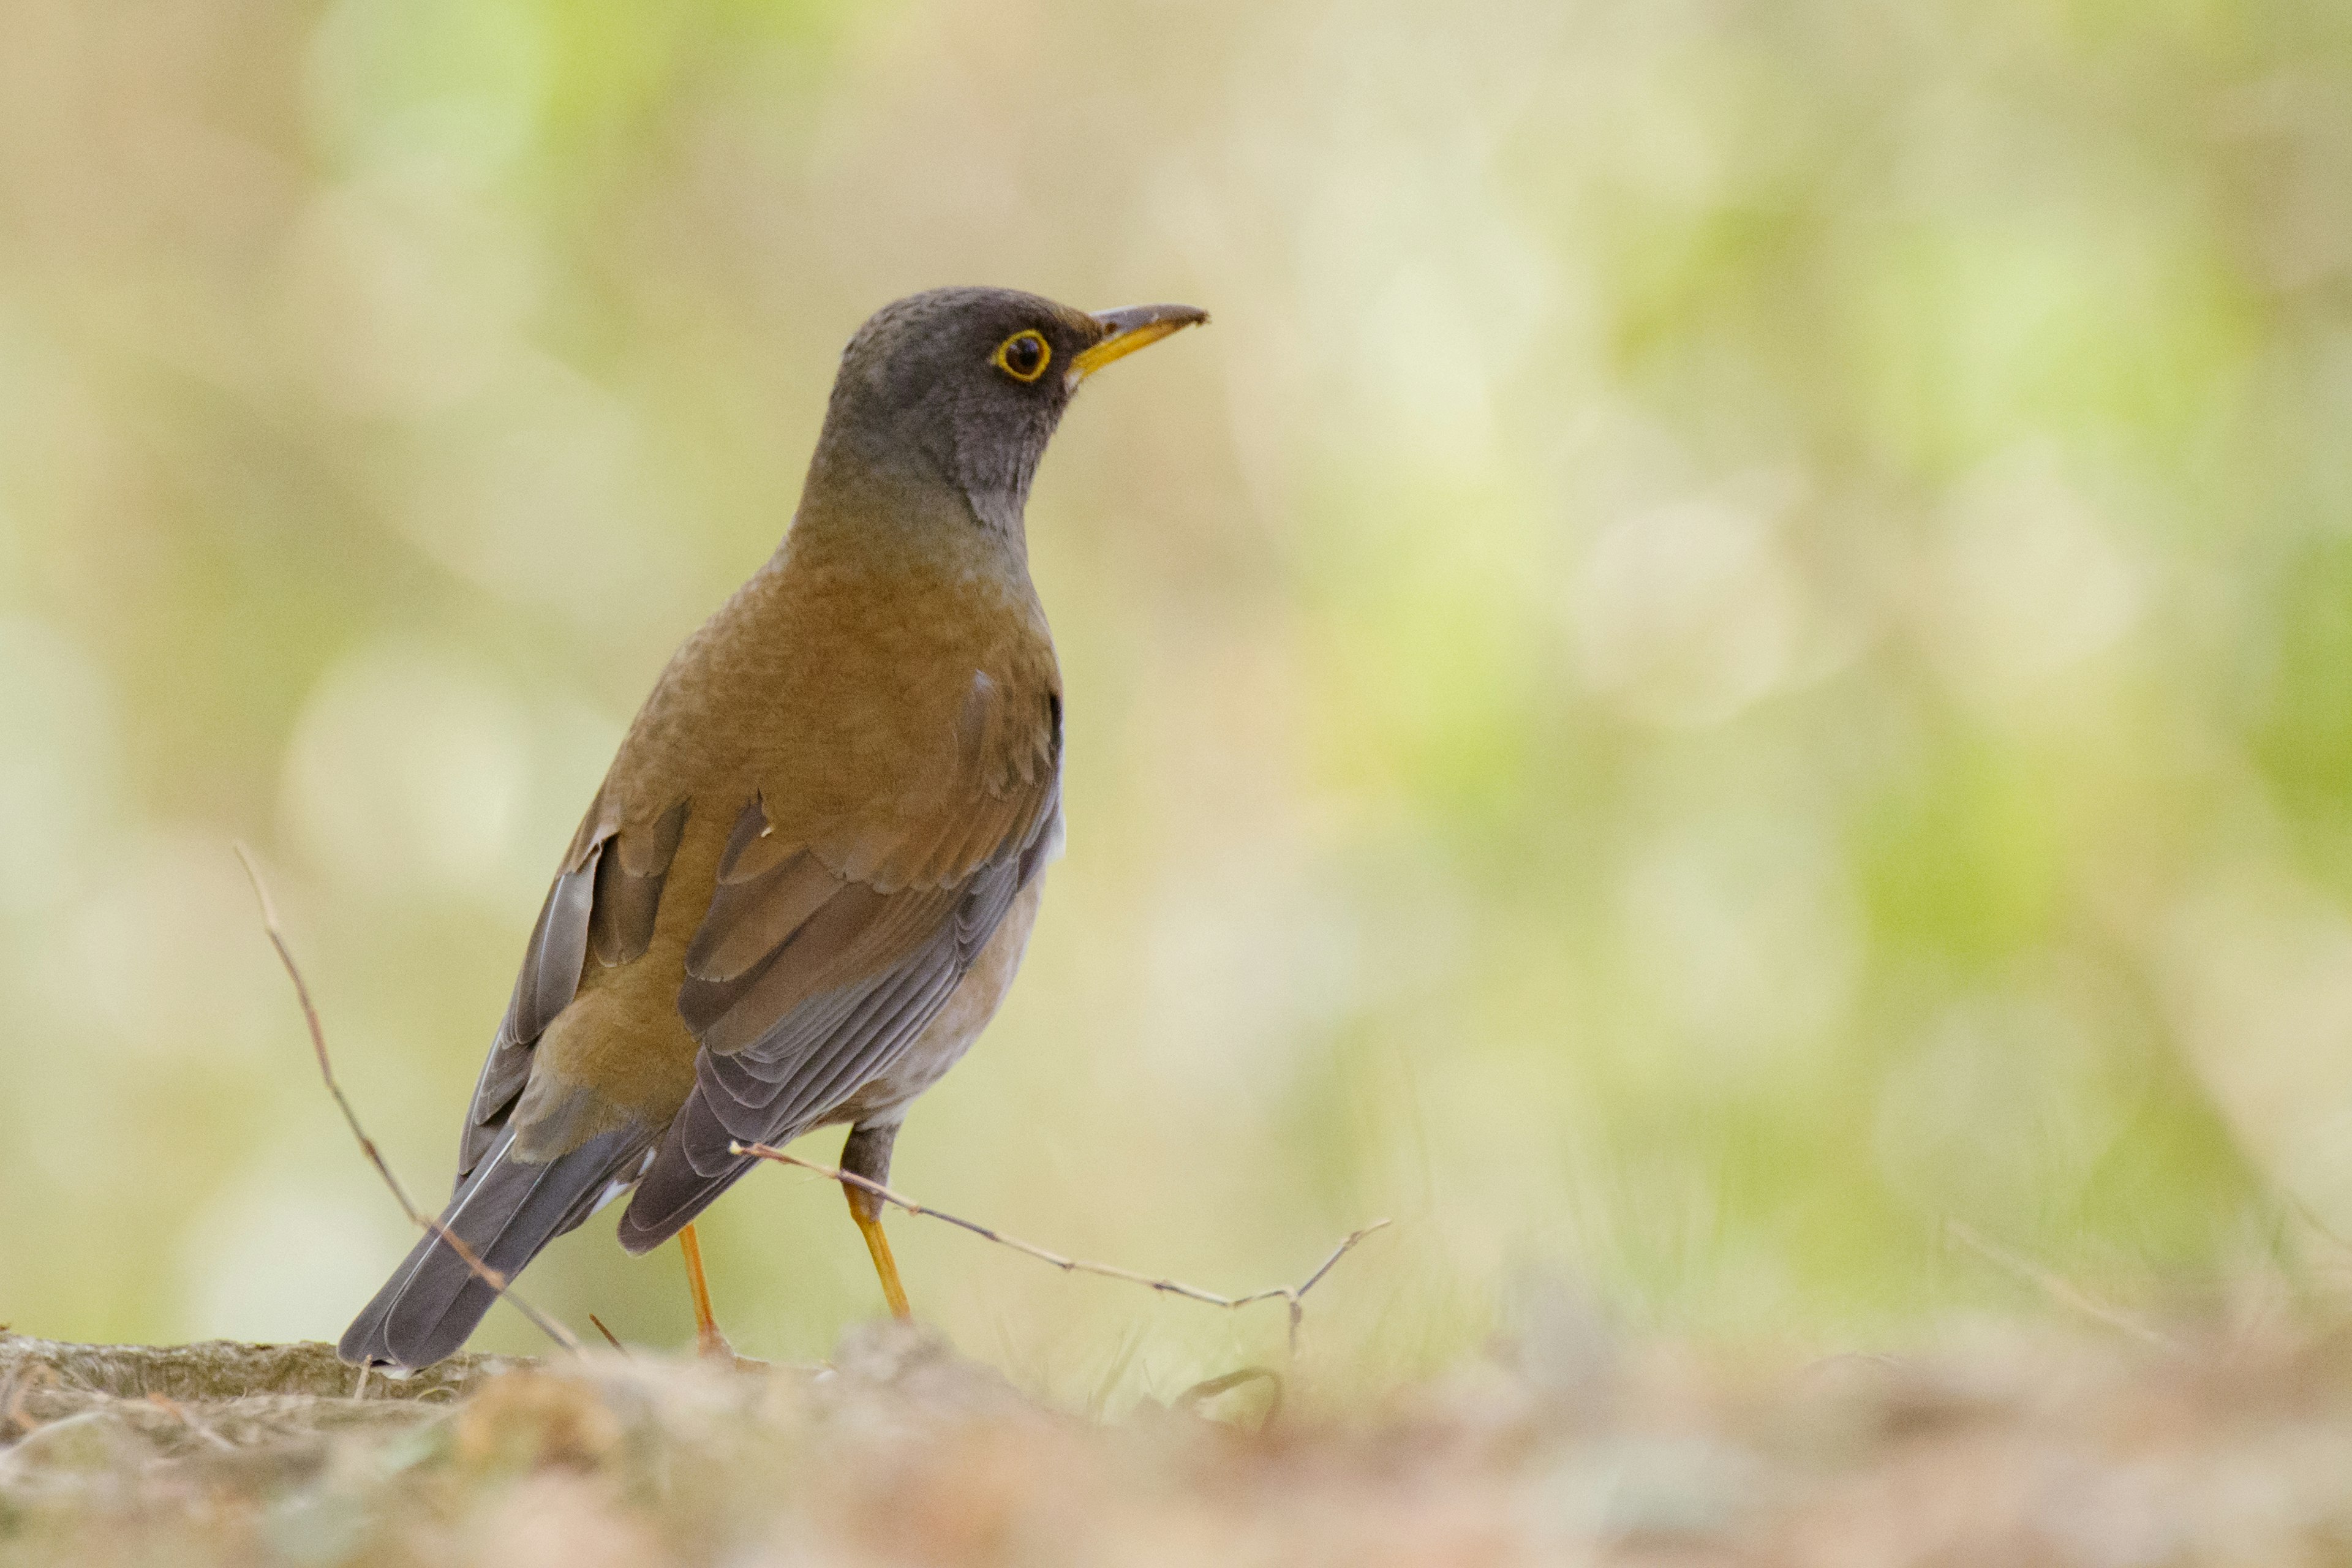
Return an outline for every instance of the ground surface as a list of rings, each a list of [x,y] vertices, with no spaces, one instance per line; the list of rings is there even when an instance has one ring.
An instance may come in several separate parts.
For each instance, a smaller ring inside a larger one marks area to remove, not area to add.
[[[2169,1345],[2002,1337],[1916,1359],[1853,1356],[1769,1367],[1627,1349],[1573,1333],[1343,1418],[1297,1390],[1269,1414],[1273,1382],[1255,1377],[1181,1410],[1148,1406],[1106,1426],[1041,1407],[923,1333],[885,1325],[853,1332],[828,1367],[744,1371],[608,1352],[538,1363],[467,1357],[404,1384],[356,1383],[325,1346],[82,1347],[0,1334],[0,1563],[601,1564],[1556,1563],[1887,1564],[2316,1563],[2352,1561],[2352,1337],[2332,1333]]]

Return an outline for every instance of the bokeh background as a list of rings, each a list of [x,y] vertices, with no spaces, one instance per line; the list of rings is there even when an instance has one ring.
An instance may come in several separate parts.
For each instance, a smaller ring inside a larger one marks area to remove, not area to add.
[[[896,1173],[907,1191],[1060,1248],[1234,1290],[1297,1278],[1350,1226],[1395,1217],[1313,1300],[1309,1348],[1363,1377],[1401,1376],[1469,1352],[1517,1312],[1581,1301],[1639,1331],[1852,1345],[2051,1307],[2034,1269],[2136,1311],[2330,1300],[2352,1231],[2352,12],[2333,0],[1141,4],[544,0],[0,0],[0,1321],[57,1338],[334,1337],[409,1239],[326,1100],[230,846],[256,847],[362,1115],[420,1194],[444,1191],[458,1116],[550,872],[629,716],[671,647],[770,551],[788,520],[838,348],[871,308],[921,286],[999,281],[1086,304],[1194,300],[1216,321],[1090,384],[1045,466],[1029,532],[1068,677],[1070,835],[1022,982],[989,1038],[911,1119]],[[895,1225],[920,1310],[1027,1385],[1102,1405],[1277,1352],[1281,1309],[1237,1317],[1053,1271],[923,1221]],[[739,1188],[705,1228],[723,1317],[748,1352],[808,1358],[879,1302],[858,1238],[821,1181],[772,1171]],[[691,1335],[676,1250],[625,1259],[604,1215],[530,1270],[542,1306],[657,1344]],[[476,1343],[530,1350],[537,1336],[502,1308]]]

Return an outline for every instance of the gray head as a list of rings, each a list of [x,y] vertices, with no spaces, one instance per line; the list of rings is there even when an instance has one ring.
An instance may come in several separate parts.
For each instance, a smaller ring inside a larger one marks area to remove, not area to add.
[[[812,471],[812,481],[864,477],[952,486],[968,497],[976,521],[1015,534],[1038,460],[1080,382],[1097,369],[1185,326],[1206,321],[1206,313],[1190,306],[1155,305],[1090,314],[1026,292],[984,288],[951,288],[910,296],[882,308],[859,329],[845,350]]]

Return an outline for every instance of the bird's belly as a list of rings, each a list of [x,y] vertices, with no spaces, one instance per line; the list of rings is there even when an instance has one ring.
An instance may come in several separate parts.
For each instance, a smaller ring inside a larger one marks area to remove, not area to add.
[[[900,1119],[908,1104],[944,1076],[971,1047],[995,1014],[1018,969],[1037,913],[1044,878],[1042,870],[1018,894],[991,938],[941,1009],[910,1046],[824,1120],[825,1123],[889,1123]]]

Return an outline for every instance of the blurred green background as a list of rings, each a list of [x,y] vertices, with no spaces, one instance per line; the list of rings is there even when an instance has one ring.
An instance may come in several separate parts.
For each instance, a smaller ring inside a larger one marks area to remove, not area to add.
[[[2352,1227],[2352,10],[2333,1],[1387,4],[625,4],[619,0],[0,0],[0,1321],[72,1339],[335,1336],[408,1241],[324,1096],[229,846],[257,847],[362,1111],[413,1188],[438,1200],[462,1108],[549,874],[629,716],[671,647],[768,552],[788,520],[839,345],[873,307],[942,282],[1009,283],[1088,306],[1183,299],[1216,321],[1090,385],[1045,462],[1029,531],[1068,679],[1069,835],[1022,983],[988,1039],[911,1118],[895,1173],[909,1193],[1076,1253],[1235,1290],[1297,1278],[1355,1223],[1397,1218],[1314,1299],[1312,1348],[1381,1376],[1444,1362],[1561,1289],[1641,1330],[1837,1344],[1895,1340],[1975,1313],[2042,1310],[2033,1286],[1949,1237],[1952,1220],[2108,1300],[2190,1304],[2331,1289]],[[1112,1401],[1277,1351],[1280,1308],[1240,1318],[1051,1270],[923,1221],[894,1225],[919,1309],[1030,1386]],[[778,1170],[739,1187],[705,1229],[723,1318],[747,1352],[807,1358],[879,1302],[857,1236],[818,1179]],[[676,1250],[625,1258],[604,1215],[530,1272],[541,1305],[659,1344],[691,1336]],[[538,1344],[503,1308],[477,1345]]]

